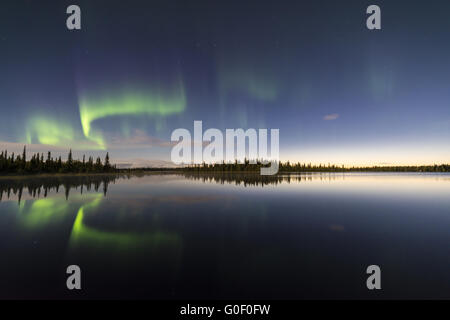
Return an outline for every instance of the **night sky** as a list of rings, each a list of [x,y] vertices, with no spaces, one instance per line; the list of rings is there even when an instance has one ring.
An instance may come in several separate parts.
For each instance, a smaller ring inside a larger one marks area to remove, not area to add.
[[[83,154],[102,155],[109,151],[114,162],[143,165],[156,160],[170,160],[170,135],[175,128],[186,128],[193,132],[193,120],[203,120],[203,128],[276,128],[280,129],[280,155],[282,160],[353,165],[450,163],[450,1],[445,1],[319,0],[275,1],[35,1],[7,0],[0,3],[0,148],[19,152],[26,143],[31,151],[65,152],[72,147],[77,158]],[[382,14],[382,29],[373,31],[366,29],[366,8],[372,4],[380,5]],[[66,7],[71,4],[80,5],[82,14],[80,32],[66,29]]]

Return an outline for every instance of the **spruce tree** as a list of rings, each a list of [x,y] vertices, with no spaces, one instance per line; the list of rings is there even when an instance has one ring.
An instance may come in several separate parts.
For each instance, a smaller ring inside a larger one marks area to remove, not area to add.
[[[26,166],[26,146],[24,146],[22,158],[22,166],[24,170]]]
[[[109,170],[110,169],[110,165],[109,154],[108,151],[105,158],[105,161],[104,166],[105,170]]]

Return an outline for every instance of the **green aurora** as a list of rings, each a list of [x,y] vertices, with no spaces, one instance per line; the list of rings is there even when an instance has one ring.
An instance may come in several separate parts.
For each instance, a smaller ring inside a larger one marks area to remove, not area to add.
[[[75,137],[75,131],[69,122],[59,121],[50,117],[40,115],[30,118],[28,121],[26,129],[26,143],[30,144],[36,141],[41,144],[57,146],[63,146],[74,141]]]
[[[94,122],[108,117],[129,116],[135,117],[144,115],[161,118],[182,113],[186,108],[186,100],[183,82],[179,81],[169,90],[142,90],[130,89],[112,92],[105,95],[87,94],[80,95],[78,109],[79,109],[80,125],[75,126],[68,120],[45,115],[34,115],[28,119],[25,132],[25,137],[21,142],[29,144],[36,143],[61,147],[69,146],[74,149],[97,150],[107,150],[108,144],[101,130],[95,128]],[[123,131],[127,131],[129,124],[123,120]]]
[[[87,139],[96,143],[99,149],[106,150],[107,144],[101,132],[97,131],[93,128],[93,123],[97,120],[109,117],[130,115],[135,116],[145,115],[166,117],[172,115],[182,113],[186,108],[186,100],[184,88],[180,81],[173,90],[169,94],[165,94],[160,90],[153,93],[149,93],[141,91],[127,90],[119,94],[107,95],[97,98],[91,99],[86,96],[82,96],[79,101],[79,109],[82,128],[84,135]]]

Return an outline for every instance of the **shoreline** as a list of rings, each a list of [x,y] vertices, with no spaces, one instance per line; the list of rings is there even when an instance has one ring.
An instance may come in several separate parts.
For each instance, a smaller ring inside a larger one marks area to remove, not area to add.
[[[193,174],[222,175],[224,174],[260,176],[260,171],[250,171],[246,172],[240,171],[209,171],[175,170],[148,170],[144,169],[142,170],[137,170],[120,172],[98,173],[49,173],[27,174],[16,174],[0,175],[0,180],[11,179],[47,178],[64,178],[77,177],[108,176],[147,175],[170,174]],[[434,172],[426,171],[392,171],[388,170],[384,171],[374,171],[368,170],[366,171],[300,171],[302,172],[294,171],[279,172],[272,177],[285,175],[300,174],[353,174],[357,173],[366,174],[381,174],[385,173],[404,174],[450,174],[448,171],[438,171]],[[272,176],[262,176],[265,177],[270,177]]]

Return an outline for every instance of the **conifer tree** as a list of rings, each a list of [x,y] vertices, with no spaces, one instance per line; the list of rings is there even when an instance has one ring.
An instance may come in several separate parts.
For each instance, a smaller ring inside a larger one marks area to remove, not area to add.
[[[22,162],[23,162],[22,166],[25,171],[26,163],[26,146],[24,146],[22,158]]]
[[[110,164],[109,155],[108,151],[105,158],[104,168],[107,170],[111,169],[110,168]]]

